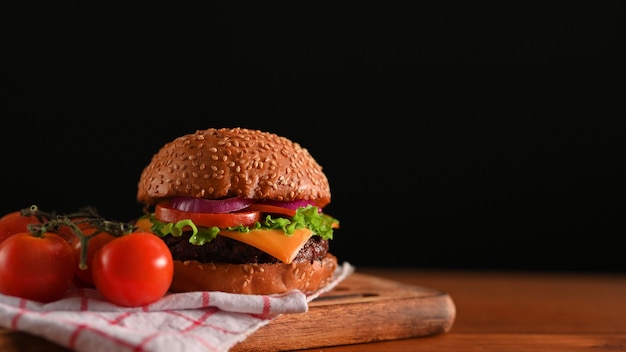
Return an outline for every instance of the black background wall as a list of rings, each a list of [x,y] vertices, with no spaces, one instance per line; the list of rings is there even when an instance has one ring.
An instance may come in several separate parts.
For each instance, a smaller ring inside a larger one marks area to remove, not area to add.
[[[623,7],[618,1],[554,4],[523,2],[497,2],[486,6],[465,2],[410,7],[391,3],[241,5],[224,8],[197,9],[173,5],[83,2],[63,7],[30,7],[11,14],[16,23],[5,37],[3,73],[5,104],[0,149],[2,160],[2,214],[35,204],[64,213],[91,204],[107,217],[128,221],[141,213],[134,196],[140,172],[160,146],[180,135],[211,127],[249,127],[285,135],[307,148],[324,168],[331,183],[333,198],[326,211],[342,221],[330,249],[343,260],[359,265],[538,270],[626,271],[624,236],[625,193],[624,180],[624,102]]]

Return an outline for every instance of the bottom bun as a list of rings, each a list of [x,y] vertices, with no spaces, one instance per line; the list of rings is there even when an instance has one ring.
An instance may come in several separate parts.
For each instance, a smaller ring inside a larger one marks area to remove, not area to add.
[[[218,291],[243,294],[257,294],[261,295],[283,293],[294,289],[298,289],[306,294],[314,292],[326,286],[330,281],[338,264],[336,257],[328,253],[323,259],[310,262],[286,264],[282,263],[270,264],[242,264],[208,263],[204,264],[194,260],[186,261],[174,260],[174,275],[170,290],[172,292],[209,291]]]

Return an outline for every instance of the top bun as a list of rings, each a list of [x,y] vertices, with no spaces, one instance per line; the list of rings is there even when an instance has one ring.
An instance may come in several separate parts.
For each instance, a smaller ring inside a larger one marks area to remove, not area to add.
[[[212,199],[235,196],[250,199],[259,199],[283,201],[304,200],[313,201],[320,209],[330,203],[330,187],[322,168],[313,158],[306,149],[286,138],[271,133],[241,128],[211,128],[182,136],[164,145],[153,157],[151,161],[144,169],[139,179],[137,199],[140,203],[148,205],[155,204],[159,199],[178,196]]]

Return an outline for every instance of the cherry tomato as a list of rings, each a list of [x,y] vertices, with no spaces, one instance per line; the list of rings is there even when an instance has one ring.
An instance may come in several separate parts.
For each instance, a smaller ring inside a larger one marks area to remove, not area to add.
[[[96,289],[109,301],[117,305],[129,307],[139,306],[155,302],[164,296],[169,289],[173,278],[173,259],[170,251],[162,239],[153,233],[141,232],[134,232],[129,234],[118,237],[104,245],[100,250],[95,253],[92,265],[92,275]]]
[[[71,245],[74,251],[75,259],[76,263],[75,272],[76,277],[84,283],[93,284],[92,270],[94,254],[107,243],[115,239],[115,236],[107,232],[101,232],[95,235],[91,235],[95,232],[94,228],[83,229],[83,235],[89,237],[87,248],[86,259],[85,263],[87,267],[81,267],[82,242],[78,236],[74,236],[70,242]]]
[[[4,241],[7,238],[15,234],[19,233],[28,232],[27,226],[30,224],[38,224],[40,223],[35,216],[22,216],[20,211],[15,211],[5,215],[0,218],[0,243]]]
[[[65,239],[51,232],[47,232],[38,237],[24,232],[11,236],[0,244],[0,293],[46,303],[61,299],[71,284],[74,274],[75,263],[73,250]]]
[[[188,212],[182,211],[172,208],[170,204],[160,203],[155,208],[155,218],[161,221],[174,223],[183,220],[189,219],[196,225],[209,227],[216,226],[220,228],[232,227],[240,225],[249,226],[260,220],[260,212],[256,211],[243,212],[225,213],[215,214],[217,213],[206,213]]]

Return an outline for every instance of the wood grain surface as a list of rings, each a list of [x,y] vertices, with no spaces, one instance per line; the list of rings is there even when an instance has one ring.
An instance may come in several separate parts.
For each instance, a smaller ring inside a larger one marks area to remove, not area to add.
[[[447,293],[433,288],[418,286],[412,286],[360,273],[354,273],[337,286],[334,290],[318,298],[310,303],[308,313],[283,315],[257,331],[235,347],[232,351],[277,351],[323,347],[435,335],[449,331],[453,324],[456,312],[453,300]]]

